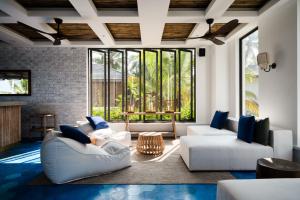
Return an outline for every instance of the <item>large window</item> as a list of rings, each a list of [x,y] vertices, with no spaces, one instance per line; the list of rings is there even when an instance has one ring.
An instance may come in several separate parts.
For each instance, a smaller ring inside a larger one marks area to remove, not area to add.
[[[258,90],[259,88],[259,68],[257,64],[257,60],[256,58],[258,54],[258,30],[257,28],[250,32],[240,39],[240,114],[249,115],[259,116]]]
[[[90,100],[91,114],[102,117],[109,121],[119,121],[123,120],[122,112],[145,112],[145,115],[131,115],[130,119],[134,121],[166,121],[172,119],[168,116],[164,115],[154,115],[153,112],[177,111],[181,113],[176,120],[181,121],[195,121],[195,49],[89,49],[90,77]]]

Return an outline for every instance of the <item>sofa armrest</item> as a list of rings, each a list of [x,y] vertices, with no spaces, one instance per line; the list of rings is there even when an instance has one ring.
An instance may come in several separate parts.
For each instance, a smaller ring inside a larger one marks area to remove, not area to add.
[[[273,129],[275,130],[270,130],[270,144],[273,148],[274,152],[274,157],[283,159],[292,160],[293,144],[293,137],[292,132],[291,130],[287,130]]]

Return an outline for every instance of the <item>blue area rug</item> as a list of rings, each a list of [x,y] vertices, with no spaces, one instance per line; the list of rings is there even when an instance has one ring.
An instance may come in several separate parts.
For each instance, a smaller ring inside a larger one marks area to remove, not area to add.
[[[101,200],[112,199],[120,200],[124,199],[128,200],[149,199],[172,199],[177,200],[181,199],[190,200],[216,200],[216,184],[185,184],[163,185],[107,185],[109,184],[89,185],[68,184],[62,185],[29,185],[27,184],[43,172],[40,160],[40,142],[36,142],[34,143],[24,143],[19,145],[0,155],[0,195],[1,199],[27,199],[31,200],[40,199],[97,199]],[[255,172],[251,171],[243,172],[239,171],[230,173],[238,179],[246,179],[255,178]]]

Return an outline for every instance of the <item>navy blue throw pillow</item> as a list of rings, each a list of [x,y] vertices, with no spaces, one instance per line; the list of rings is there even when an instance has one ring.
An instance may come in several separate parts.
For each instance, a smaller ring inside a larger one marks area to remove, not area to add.
[[[220,129],[224,128],[225,125],[228,117],[229,112],[226,112],[216,111],[210,125],[210,127]]]
[[[86,117],[87,119],[90,123],[90,124],[93,128],[95,130],[107,128],[109,127],[106,121],[102,118],[98,116],[88,116]]]
[[[63,136],[67,138],[69,138],[77,141],[83,144],[87,144],[92,142],[91,141],[89,137],[87,136],[77,128],[71,126],[65,125],[61,125],[60,128],[61,131]]]
[[[244,141],[248,143],[252,143],[253,139],[255,124],[255,117],[253,116],[241,116],[239,120],[238,127],[238,131],[237,138]]]

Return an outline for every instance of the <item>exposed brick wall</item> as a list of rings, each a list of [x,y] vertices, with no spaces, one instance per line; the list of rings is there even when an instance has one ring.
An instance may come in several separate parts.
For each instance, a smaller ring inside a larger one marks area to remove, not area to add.
[[[83,120],[87,112],[87,79],[86,72],[87,68],[86,59],[87,48],[67,48],[61,47],[57,48],[51,47],[38,47],[34,48],[26,47],[18,47],[0,46],[0,69],[30,69],[32,77],[32,95],[25,97],[6,97],[0,96],[0,101],[23,101],[28,104],[22,108],[22,136],[28,136],[29,130],[29,115],[36,113],[51,112],[56,113],[58,124],[74,124],[78,120]]]

